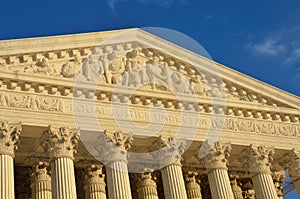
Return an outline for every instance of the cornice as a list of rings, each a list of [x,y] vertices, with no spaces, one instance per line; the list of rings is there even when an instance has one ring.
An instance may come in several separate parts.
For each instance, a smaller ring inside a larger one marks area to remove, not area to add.
[[[59,50],[74,49],[80,48],[93,47],[98,45],[104,40],[117,34],[132,29],[125,29],[123,30],[116,30],[110,31],[96,32],[76,34],[71,34],[55,36],[40,37],[32,38],[19,39],[9,40],[0,40],[0,56],[20,55],[27,54],[32,55],[30,54],[40,53],[51,52]]]
[[[175,96],[169,92],[162,92],[158,90],[144,89],[135,90],[135,88],[125,87],[118,87],[116,90],[115,85],[109,85],[107,84],[94,86],[92,83],[86,82],[82,83],[74,89],[74,79],[49,77],[45,78],[43,76],[31,74],[22,74],[7,72],[2,72],[0,75],[0,93],[12,95],[35,96],[40,96],[58,101],[67,100],[77,100],[75,102],[95,100],[95,102],[103,102],[108,101],[116,103],[149,106],[161,106],[171,110],[193,110],[200,113],[204,113],[216,115],[225,115],[248,119],[261,119],[266,121],[283,122],[290,122],[294,124],[299,124],[300,117],[298,109],[282,107],[265,106],[244,101],[238,101],[231,99],[227,99],[205,96],[196,96],[194,100],[187,94],[178,94]]]

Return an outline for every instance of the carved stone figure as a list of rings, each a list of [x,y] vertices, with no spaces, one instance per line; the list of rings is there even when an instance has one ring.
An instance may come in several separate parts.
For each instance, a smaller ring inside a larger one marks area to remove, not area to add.
[[[172,70],[168,67],[170,66],[159,64],[160,69],[161,67],[162,72],[162,76],[159,78],[166,84],[162,85],[164,86],[168,89],[174,92],[175,91],[172,82],[173,84],[171,77],[173,71],[170,71]]]
[[[50,75],[55,76],[59,76],[60,72],[59,71],[53,64],[51,66],[49,63],[48,59],[45,57],[43,57],[35,63],[30,65],[30,67],[26,67],[24,68],[24,72],[31,73],[37,73]]]
[[[7,107],[8,105],[8,100],[6,95],[4,95],[6,94],[1,92],[0,95],[0,106],[3,107]]]
[[[124,58],[120,58],[118,59],[114,62],[115,63],[110,64],[109,69],[111,70],[112,76],[111,82],[114,84],[115,84],[119,83],[121,76],[121,75],[125,70]]]
[[[162,71],[160,67],[159,67],[155,64],[152,63],[154,62],[150,62],[146,63],[146,73],[148,76],[150,85],[152,89],[156,88],[157,85],[155,85],[161,81],[158,80],[162,79]]]
[[[5,60],[4,59],[0,59],[0,70],[7,70],[8,68]]]
[[[126,54],[126,59],[127,57],[126,64],[126,69],[127,71],[143,65],[145,64],[146,60],[146,59],[139,55],[139,51],[138,50],[134,50]]]
[[[172,84],[172,86],[176,92],[181,93],[191,93],[189,82],[185,79],[185,77],[179,73],[178,72],[174,72],[171,76]]]
[[[75,57],[73,61],[70,61],[66,63],[62,66],[61,73],[63,76],[68,78],[73,77],[80,71],[82,62],[80,56],[78,55],[76,56]]]
[[[210,91],[211,95],[214,97],[220,97],[224,96],[224,92],[226,91],[221,91],[223,90],[219,87],[215,86],[211,86]]]
[[[102,58],[97,56],[90,56],[89,58],[84,60],[82,66],[83,74],[89,82],[90,81],[97,83],[102,80],[104,71],[104,66],[102,61]]]
[[[147,84],[149,82],[148,77],[146,73],[146,69],[145,66],[141,66],[143,67],[136,68],[130,71],[129,72],[130,76],[128,77],[130,78],[129,81],[129,86],[133,85],[133,86],[137,87],[141,85]]]
[[[207,87],[204,81],[203,81],[201,76],[197,74],[195,79],[191,79],[190,85],[191,87],[192,92],[196,94],[207,96],[209,95],[209,93],[207,89]]]
[[[43,58],[37,62],[36,65],[40,67],[36,69],[39,71],[37,72],[42,72],[47,73],[49,66],[49,62],[47,58]]]

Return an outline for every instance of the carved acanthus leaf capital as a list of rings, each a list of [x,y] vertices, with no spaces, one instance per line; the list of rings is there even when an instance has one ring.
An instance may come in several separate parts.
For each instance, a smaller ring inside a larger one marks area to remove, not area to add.
[[[286,178],[285,171],[283,170],[281,171],[277,171],[273,172],[273,174],[272,175],[275,188],[275,189],[277,193],[278,198],[281,199],[282,199],[284,195],[283,192],[283,186],[282,186],[284,182],[285,176]]]
[[[295,180],[299,178],[300,178],[300,152],[295,150],[292,150],[287,153],[278,161],[279,165],[283,167],[284,169],[288,169],[288,173],[290,177],[291,177]]]
[[[273,148],[267,148],[264,146],[260,146],[256,147],[252,145],[250,145],[250,146],[243,150],[241,153],[240,157],[238,158],[239,160],[242,164],[251,174],[266,173],[271,173],[270,166],[271,168],[271,163],[273,160],[274,153],[275,153]]]
[[[67,127],[63,127],[49,126],[48,130],[44,133],[44,138],[42,144],[43,147],[45,152],[50,154],[52,158],[53,157],[56,158],[65,157],[73,159],[75,153],[77,153],[77,149],[78,145],[79,137],[78,129],[71,128]]]
[[[21,125],[12,125],[7,122],[9,121],[0,121],[0,154],[6,154],[11,156],[14,157],[15,150],[19,149],[18,148],[19,140],[22,128],[21,129]]]
[[[184,139],[177,139],[174,137],[170,137],[166,138],[161,136],[152,144],[151,152],[152,150],[152,153],[151,153],[154,159],[159,161],[159,163],[163,165],[176,164],[180,166],[181,166],[182,156],[185,151],[186,147],[186,140]]]
[[[140,188],[141,189],[145,187],[155,187],[156,189],[156,177],[154,177],[152,173],[153,173],[153,170],[151,169],[145,169],[143,173],[141,173],[135,174],[134,178],[136,179],[136,187],[138,188],[138,192]]]
[[[86,185],[98,184],[102,184],[105,188],[105,176],[103,172],[103,166],[101,165],[90,165],[90,166],[86,168],[86,170],[85,181]]]
[[[51,180],[50,174],[48,169],[49,165],[49,163],[45,162],[40,162],[35,166],[33,167],[33,171],[31,177],[31,179],[32,183],[36,183],[40,181],[46,181]]]
[[[111,162],[120,161],[128,162],[127,161],[127,153],[129,149],[130,149],[133,142],[133,137],[132,135],[128,135],[120,131],[115,131],[105,130],[103,134],[102,132],[95,142],[93,148],[94,151],[95,149],[95,155],[98,159],[103,161],[107,164]]]
[[[207,169],[223,169],[227,170],[228,159],[230,156],[231,149],[231,145],[229,144],[225,144],[218,141],[213,143],[208,142],[210,141],[205,141],[202,145],[200,149],[200,152],[198,158],[201,159],[203,158],[205,164]]]
[[[192,171],[188,171],[184,173],[184,177],[187,188],[188,189],[199,188],[200,180],[201,179],[197,179],[198,176],[198,172]]]
[[[104,133],[108,141],[109,141],[119,148],[120,150],[124,151],[128,151],[130,149],[133,142],[133,137],[131,135],[127,135],[120,131],[113,131],[105,130]]]

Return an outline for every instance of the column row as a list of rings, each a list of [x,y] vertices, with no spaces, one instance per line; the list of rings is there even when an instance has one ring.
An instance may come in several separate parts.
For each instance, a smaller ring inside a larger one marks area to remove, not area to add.
[[[77,130],[72,128],[50,126],[43,136],[42,145],[48,157],[51,157],[51,178],[44,163],[37,164],[32,177],[34,180],[31,186],[34,199],[46,199],[50,198],[57,199],[76,199],[75,171],[74,170],[74,156],[77,152],[79,137]],[[161,173],[165,197],[167,199],[197,199],[202,198],[200,187],[195,178],[196,172],[188,172],[183,176],[181,161],[183,153],[185,152],[186,142],[183,140],[177,140],[172,137],[165,138],[161,137],[153,144],[156,148],[157,153],[152,153],[154,160],[161,164]],[[132,137],[119,132],[104,131],[102,139],[107,141],[102,145],[98,147],[99,153],[103,162],[106,166],[106,177],[108,189],[108,197],[111,199],[117,199],[121,198],[128,199],[132,198],[130,183],[127,165],[127,153],[133,141]],[[205,164],[211,192],[213,199],[224,199],[241,198],[240,192],[231,187],[227,166],[231,148],[230,144],[223,144],[219,142],[210,143],[205,141],[201,147],[200,153],[196,157]],[[245,169],[250,173],[256,194],[257,199],[274,199],[278,198],[272,177],[270,168],[274,150],[260,146],[258,147],[250,146],[241,152],[240,161]],[[17,148],[21,131],[20,125],[12,125],[5,121],[0,121],[0,199],[14,199],[14,168],[13,163],[14,153]],[[101,166],[93,165],[88,168],[85,188],[86,198],[97,199],[107,198],[106,193],[104,176]],[[158,197],[156,185],[150,170],[148,170],[138,175],[137,183],[139,184],[137,191],[140,198],[153,199]],[[294,181],[297,190],[299,195],[300,177],[300,156],[298,152],[292,151],[284,156],[284,158],[278,162],[281,166],[288,170]]]

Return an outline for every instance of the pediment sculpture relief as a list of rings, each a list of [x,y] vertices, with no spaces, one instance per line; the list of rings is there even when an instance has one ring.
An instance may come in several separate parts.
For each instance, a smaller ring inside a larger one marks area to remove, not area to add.
[[[81,75],[88,81],[99,81],[100,84],[117,84],[122,86],[135,87],[141,87],[162,90],[170,90],[177,93],[194,93],[204,95],[209,95],[209,91],[204,80],[200,74],[189,77],[179,72],[174,65],[172,68],[168,64],[168,60],[161,61],[158,55],[149,58],[145,54],[143,49],[130,51],[123,56],[117,57],[117,53],[108,54],[107,59],[103,56],[91,56],[83,61],[82,71],[83,71]],[[113,59],[113,62],[107,65],[108,61]]]
[[[155,49],[132,47],[132,43],[113,46],[86,48],[76,50],[41,53],[33,55],[29,58],[25,59],[26,55],[4,57],[0,57],[0,71],[11,71],[21,73],[31,73],[50,76],[68,78],[75,78],[80,81],[93,83],[97,85],[112,84],[128,87],[166,91],[182,94],[195,94],[200,96],[217,97],[223,97],[230,100],[246,101],[263,105],[274,106],[287,106],[260,94],[241,87],[236,83],[220,79],[202,71],[198,72],[195,67],[190,64],[159,50]]]

